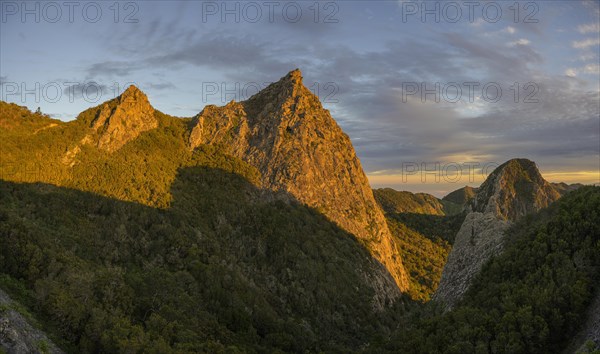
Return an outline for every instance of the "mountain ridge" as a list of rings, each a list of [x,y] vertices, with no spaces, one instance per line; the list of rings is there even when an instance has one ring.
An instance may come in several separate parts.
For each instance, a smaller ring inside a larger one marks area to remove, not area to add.
[[[135,86],[130,86],[118,97],[82,112],[76,120],[42,132],[36,139],[43,144],[44,137],[53,134],[65,135],[55,148],[37,153],[47,156],[38,162],[42,166],[39,181],[56,183],[86,190],[97,190],[108,195],[125,195],[127,200],[141,199],[167,206],[169,202],[167,183],[173,181],[177,166],[191,162],[197,150],[206,146],[212,146],[246,162],[259,171],[258,182],[262,188],[284,192],[280,196],[288,195],[320,212],[345,230],[356,236],[387,269],[396,287],[397,296],[408,288],[408,277],[399,256],[398,245],[392,236],[382,212],[375,201],[371,188],[350,140],[312,92],[303,85],[301,70],[294,70],[243,102],[231,102],[221,107],[208,105],[194,118],[176,121],[153,108],[144,93]],[[114,172],[92,177],[97,163],[104,160],[119,161],[119,169],[128,169],[132,159],[139,159],[144,169],[150,169],[151,157],[143,158],[146,153],[133,157],[132,153],[139,154],[142,145],[148,146],[168,142],[155,140],[165,129],[177,135],[177,157],[165,162],[165,168],[150,179],[144,171],[128,171],[121,177]],[[32,160],[24,150],[14,154],[22,142],[15,141],[10,151],[14,160]],[[107,178],[122,180],[125,186],[114,185],[98,188],[97,184]],[[35,181],[35,177],[28,175],[19,178]],[[127,181],[127,173],[138,176]],[[179,150],[184,145],[188,146],[186,152]],[[53,154],[61,154],[57,160]]]

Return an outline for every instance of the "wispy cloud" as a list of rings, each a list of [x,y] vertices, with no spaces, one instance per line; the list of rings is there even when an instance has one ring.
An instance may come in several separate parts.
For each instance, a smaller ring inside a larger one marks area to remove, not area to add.
[[[136,66],[134,62],[118,61],[105,61],[92,64],[87,68],[88,79],[93,78],[108,76],[119,77],[126,77],[130,75],[134,71],[141,68],[138,66]]]
[[[577,75],[577,69],[573,68],[570,68],[565,71],[565,75],[569,77],[576,77]]]
[[[572,45],[574,48],[579,49],[586,49],[593,46],[597,46],[600,45],[600,39],[593,38],[589,38],[584,40],[578,41],[574,41]]]
[[[516,41],[510,42],[509,45],[512,46],[526,46],[530,44],[531,43],[530,40],[522,38]]]
[[[584,67],[584,72],[590,74],[600,74],[600,65],[598,64],[589,64]]]
[[[594,33],[599,33],[600,31],[600,23],[591,23],[589,24],[579,25],[578,27],[578,31],[583,34]]]

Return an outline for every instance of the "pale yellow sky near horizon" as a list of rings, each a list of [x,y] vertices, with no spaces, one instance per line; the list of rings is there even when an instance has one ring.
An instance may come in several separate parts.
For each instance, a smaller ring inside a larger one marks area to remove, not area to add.
[[[371,173],[367,174],[371,187],[375,189],[388,187],[401,191],[409,191],[415,193],[421,192],[428,193],[440,198],[455,190],[466,186],[477,187],[484,181],[487,176],[477,173],[470,175],[458,176],[450,176],[445,178],[440,174],[429,173],[421,175],[420,173],[408,175],[404,175],[397,173]],[[587,185],[600,185],[600,171],[584,171],[568,172],[550,171],[541,173],[547,181],[556,183],[563,182],[568,184],[579,183]]]

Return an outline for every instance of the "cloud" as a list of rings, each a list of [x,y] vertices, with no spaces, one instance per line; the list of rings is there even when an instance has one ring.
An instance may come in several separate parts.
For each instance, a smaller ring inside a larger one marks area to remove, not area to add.
[[[583,71],[588,74],[600,74],[600,65],[598,64],[589,64],[584,67]]]
[[[578,69],[574,68],[570,68],[565,71],[565,75],[569,77],[575,77],[580,73],[589,74],[593,74],[597,75],[600,74],[600,65],[598,64],[588,64],[583,67]]]
[[[177,88],[176,87],[173,83],[167,82],[163,82],[165,83],[149,83],[144,86],[146,86],[152,89],[159,90],[164,90]]]
[[[509,43],[510,46],[526,46],[530,44],[531,42],[527,39],[522,38],[516,41],[512,42]]]
[[[102,102],[114,98],[113,89],[114,87],[107,85],[98,83],[91,81],[80,83],[76,83],[75,81],[65,81],[63,92],[69,99],[79,99],[84,98],[88,101],[97,102]],[[66,85],[67,82],[71,84]]]
[[[578,27],[578,31],[583,34],[594,33],[599,33],[600,31],[600,23],[591,23],[589,24],[579,25]]]
[[[597,58],[597,54],[590,52],[589,52],[580,56],[579,59],[581,61],[586,61],[593,60]]]
[[[597,0],[584,0],[582,2],[584,6],[595,14],[595,16],[600,16],[600,5]]]
[[[333,82],[339,87],[334,96],[338,103],[323,103],[349,135],[367,171],[390,170],[401,167],[402,162],[417,161],[433,162],[504,161],[512,157],[526,155],[544,166],[564,166],[586,164],[591,167],[598,139],[598,95],[588,94],[584,73],[595,73],[599,68],[585,64],[596,57],[587,57],[585,61],[563,67],[574,66],[558,77],[544,76],[545,59],[539,50],[552,40],[543,36],[554,33],[542,24],[509,23],[494,25],[497,42],[493,42],[481,31],[469,26],[450,27],[457,32],[425,31],[416,37],[406,25],[406,35],[387,36],[388,40],[375,41],[361,37],[372,33],[362,31],[354,38],[342,30],[339,37],[331,34],[349,24],[347,16],[340,25],[329,28],[325,35],[318,31],[320,27],[309,21],[294,23],[287,22],[210,26],[199,23],[192,28],[180,20],[169,21],[167,16],[103,34],[103,45],[111,54],[86,67],[82,75],[109,84],[114,78],[142,76],[142,90],[163,90],[158,96],[171,96],[159,103],[185,113],[201,111],[198,97],[189,98],[198,78],[225,80],[229,83],[277,80],[292,68],[301,67],[306,84]],[[504,90],[502,101],[492,104],[483,101],[450,103],[421,102],[419,95],[403,101],[403,84],[409,82],[424,83],[429,87],[445,82],[499,82]],[[540,104],[514,103],[509,86],[516,82],[531,82],[538,84]],[[590,43],[574,57],[587,55],[594,49]],[[186,2],[187,9],[180,16],[191,14],[196,2]],[[176,86],[164,80],[173,80],[180,91],[174,94],[170,90]],[[383,20],[378,25],[389,28]],[[493,45],[505,42],[511,45]]]
[[[597,46],[600,45],[600,39],[589,38],[584,40],[578,41],[574,41],[572,44],[573,47],[577,49],[586,49],[593,46]]]
[[[96,63],[90,65],[86,70],[88,76],[87,79],[93,78],[104,77],[125,77],[129,76],[136,70],[141,69],[134,62],[118,61],[105,61]]]

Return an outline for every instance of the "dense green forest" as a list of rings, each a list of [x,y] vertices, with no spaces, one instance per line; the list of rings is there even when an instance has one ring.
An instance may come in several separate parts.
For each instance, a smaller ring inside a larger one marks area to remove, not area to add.
[[[400,253],[409,276],[410,286],[408,293],[412,299],[422,302],[429,301],[439,284],[444,266],[451,249],[451,244],[444,240],[439,238],[430,238],[411,228],[386,214],[386,218],[391,232],[399,241]]]
[[[374,290],[366,277],[377,266],[358,242],[314,211],[294,203],[259,202],[262,192],[241,177],[215,168],[197,167],[181,171],[173,186],[173,203],[169,209],[157,209],[134,203],[118,201],[93,194],[41,184],[21,184],[6,182],[0,183],[0,268],[4,274],[2,287],[31,308],[72,352],[278,352],[330,351],[347,352],[362,346],[372,336],[386,334],[393,318],[373,311]]]
[[[385,312],[377,314],[370,309],[373,291],[354,269],[369,255],[349,236],[308,208],[282,202],[262,203],[240,209],[240,203],[250,203],[261,192],[239,176],[211,168],[199,167],[181,171],[173,187],[174,200],[171,209],[159,209],[42,184],[1,183],[0,214],[0,263],[2,287],[29,307],[70,352],[315,352],[491,353],[550,353],[564,347],[577,330],[587,305],[600,280],[600,187],[586,187],[571,193],[540,213],[525,218],[510,229],[505,252],[487,264],[460,305],[445,314],[434,302],[419,306],[403,300]]]
[[[595,292],[599,291],[600,277],[600,187],[584,187],[567,195],[539,213],[524,217],[508,231],[505,252],[488,262],[476,279],[461,303],[446,314],[432,302],[403,318],[389,343],[383,347],[389,352],[426,353],[547,353],[560,352],[570,341],[583,321],[586,308]]]
[[[376,201],[385,213],[386,220],[391,232],[398,241],[400,248],[400,254],[409,276],[410,287],[408,293],[412,299],[422,302],[428,302],[437,288],[455,236],[460,228],[465,216],[461,211],[462,206],[449,201],[441,200],[429,194],[423,193],[413,193],[405,191],[397,191],[387,188],[373,190]]]

